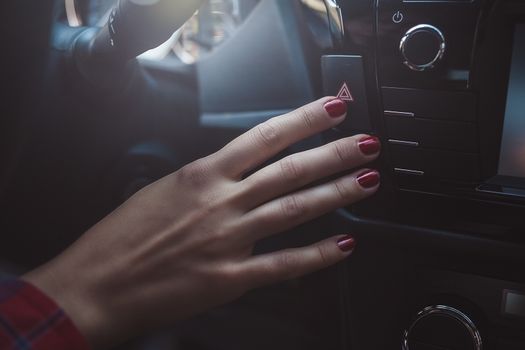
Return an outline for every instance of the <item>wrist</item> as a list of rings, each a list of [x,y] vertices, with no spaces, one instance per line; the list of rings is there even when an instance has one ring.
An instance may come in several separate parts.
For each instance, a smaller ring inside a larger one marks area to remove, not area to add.
[[[93,289],[85,276],[79,276],[77,271],[81,270],[68,267],[73,273],[60,269],[61,264],[54,261],[52,261],[47,264],[40,267],[20,277],[36,287],[55,302],[71,320],[78,330],[85,338],[89,344],[93,349],[102,349],[107,347],[114,342],[114,338],[118,331],[112,322],[103,301],[105,299]]]

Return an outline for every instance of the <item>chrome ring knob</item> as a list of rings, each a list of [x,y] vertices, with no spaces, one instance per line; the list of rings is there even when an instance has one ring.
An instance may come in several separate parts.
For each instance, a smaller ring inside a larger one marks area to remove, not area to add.
[[[400,50],[404,60],[404,64],[411,69],[415,71],[423,71],[431,69],[444,57],[446,49],[446,41],[442,32],[437,28],[428,24],[422,24],[414,27],[407,31],[400,42]]]
[[[450,349],[448,348],[471,350],[482,350],[482,338],[474,322],[464,313],[452,307],[444,305],[433,305],[425,308],[418,313],[413,321],[404,333],[402,346],[402,350],[409,350],[426,346],[430,348],[442,349]]]

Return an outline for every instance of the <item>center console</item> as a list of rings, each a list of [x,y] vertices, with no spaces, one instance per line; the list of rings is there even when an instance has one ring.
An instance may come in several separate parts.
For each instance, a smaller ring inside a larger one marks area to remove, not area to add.
[[[349,46],[365,46],[362,40],[371,40],[365,54],[336,54],[323,56],[323,78],[326,93],[338,95],[345,84],[349,90],[359,95],[359,99],[349,102],[351,116],[342,129],[348,132],[377,132],[385,143],[384,161],[385,169],[397,189],[401,190],[460,196],[473,199],[497,201],[503,203],[525,203],[525,170],[525,145],[520,136],[525,133],[525,125],[521,121],[524,112],[525,58],[525,6],[522,2],[467,0],[448,1],[382,0],[374,5],[374,24],[368,27],[374,32],[353,32],[355,24],[350,17],[346,25]],[[348,47],[341,47],[338,52],[348,51]],[[371,98],[360,92],[367,90]],[[363,76],[363,65],[367,71]]]
[[[406,349],[525,349],[525,20],[525,2],[516,0],[378,0],[374,1],[324,1],[333,7],[328,19],[334,24],[341,18],[343,25],[330,25],[335,40],[334,50],[322,56],[322,75],[324,94],[342,97],[349,105],[349,114],[346,123],[328,137],[336,138],[361,132],[377,134],[383,142],[382,157],[377,165],[382,173],[382,190],[375,198],[344,211],[346,226],[355,229],[369,256],[380,250],[384,254],[374,259],[360,254],[352,264],[358,264],[366,273],[352,266],[342,275],[347,284],[344,296],[354,299],[369,293],[377,295],[376,304],[360,305],[348,299],[349,328],[356,330],[349,341],[357,349],[391,348]],[[384,280],[374,286],[370,286],[370,275]],[[356,287],[358,280],[369,285]],[[378,263],[388,259],[390,266]],[[401,283],[391,282],[395,275]]]

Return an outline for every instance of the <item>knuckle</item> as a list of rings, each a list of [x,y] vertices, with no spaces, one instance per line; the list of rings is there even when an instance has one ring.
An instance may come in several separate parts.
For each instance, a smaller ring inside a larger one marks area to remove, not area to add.
[[[239,269],[233,264],[223,264],[220,268],[219,276],[220,280],[225,281],[229,284],[235,283],[239,281],[241,279],[241,275]]]
[[[275,267],[282,279],[286,279],[293,278],[295,269],[299,262],[296,255],[289,251],[284,251],[277,256],[275,263]]]
[[[238,183],[234,183],[229,186],[225,187],[221,196],[221,204],[220,202],[221,207],[224,205],[228,205],[229,207],[234,208],[242,207],[244,203],[249,202],[251,198],[251,193],[246,190],[246,186],[239,186]],[[249,186],[253,186],[253,182],[244,182]]]
[[[333,152],[339,161],[343,163],[346,163],[353,160],[354,159],[356,154],[357,154],[356,150],[355,145],[354,143],[346,142],[338,141],[340,142],[335,142],[333,145]]]
[[[229,230],[222,225],[218,225],[218,226],[211,228],[208,230],[210,238],[213,242],[219,245],[223,243],[229,236],[230,233]],[[211,207],[206,209],[206,216],[211,216],[215,214],[216,210],[214,207]]]
[[[209,168],[204,160],[198,160],[185,166],[179,170],[178,175],[180,181],[187,186],[198,187],[202,187],[207,183],[209,175]]]
[[[303,176],[303,166],[292,157],[286,157],[280,161],[281,174],[284,179],[291,181],[295,181],[299,179]]]
[[[279,142],[280,136],[279,138],[278,128],[276,124],[277,123],[274,118],[273,118],[263,123],[258,125],[254,130],[254,138],[256,141],[256,143],[265,145],[267,147],[274,147]]]
[[[351,186],[350,186],[346,183],[343,181],[335,181],[333,184],[334,191],[341,200],[346,202],[347,201],[351,200],[354,196],[355,194]]]
[[[330,255],[329,254],[325,246],[321,245],[317,246],[317,251],[319,258],[320,263],[324,266],[330,265],[331,263]]]
[[[305,106],[299,110],[299,115],[302,121],[307,129],[312,129],[315,123],[315,114],[311,106]]]
[[[242,295],[248,289],[248,282],[246,277],[243,273],[241,268],[238,267],[234,262],[222,264],[216,277],[217,277],[220,290],[227,290],[231,293],[233,298],[238,297]]]
[[[293,196],[286,197],[281,200],[281,209],[282,213],[287,219],[291,220],[295,220],[299,219],[306,214],[306,208],[302,202],[298,200],[297,196]]]

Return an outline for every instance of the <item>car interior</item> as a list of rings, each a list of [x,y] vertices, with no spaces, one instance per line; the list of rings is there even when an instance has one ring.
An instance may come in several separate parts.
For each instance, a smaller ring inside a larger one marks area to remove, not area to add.
[[[17,275],[48,261],[138,190],[198,158],[211,154],[251,127],[324,96],[336,96],[348,102],[349,116],[341,126],[294,145],[279,157],[314,147],[361,132],[378,136],[383,144],[381,158],[369,166],[381,170],[381,191],[369,199],[260,242],[255,250],[262,252],[308,244],[337,233],[354,233],[359,245],[347,261],[307,276],[250,292],[236,301],[153,334],[140,335],[118,349],[159,350],[280,349],[525,350],[525,2],[521,0],[154,0],[2,0],[0,15],[2,28],[0,160],[0,271]]]

